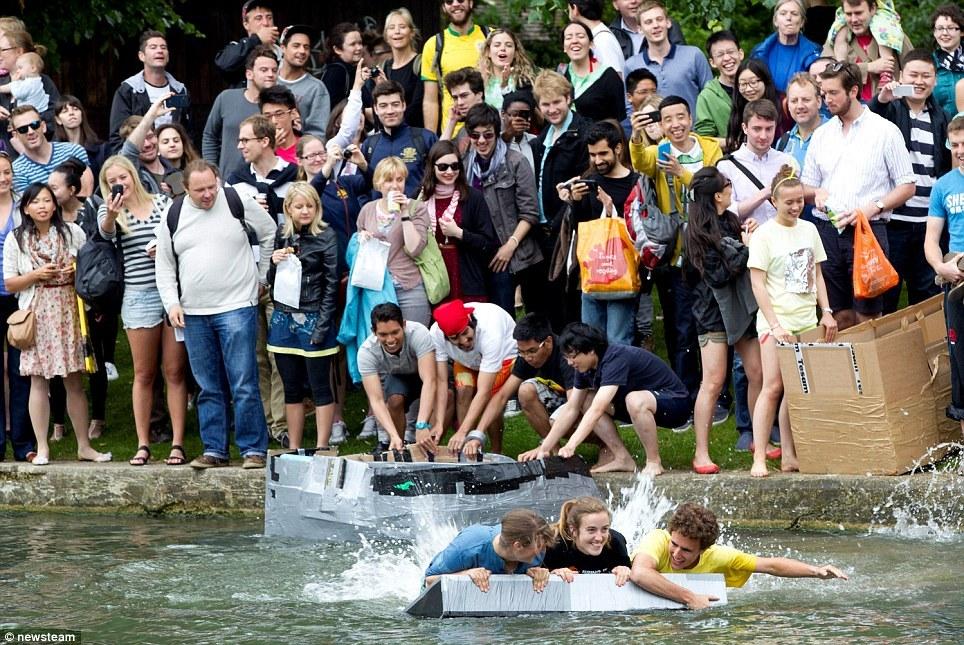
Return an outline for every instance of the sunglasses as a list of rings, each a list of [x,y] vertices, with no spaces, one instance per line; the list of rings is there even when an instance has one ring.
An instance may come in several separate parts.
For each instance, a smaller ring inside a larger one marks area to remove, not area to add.
[[[855,76],[853,71],[853,67],[848,61],[838,61],[828,66],[826,71],[832,74],[837,74],[843,72],[854,82],[856,82],[858,86],[862,85],[859,76]]]
[[[435,168],[441,172],[452,171],[457,171],[461,170],[462,166],[461,162],[454,162],[452,163],[436,163]]]
[[[39,119],[18,127],[12,129],[21,134],[27,134],[31,130],[40,130],[43,121]]]
[[[469,132],[467,136],[474,141],[481,139],[488,141],[493,140],[496,136],[494,132],[490,131],[482,132]]]

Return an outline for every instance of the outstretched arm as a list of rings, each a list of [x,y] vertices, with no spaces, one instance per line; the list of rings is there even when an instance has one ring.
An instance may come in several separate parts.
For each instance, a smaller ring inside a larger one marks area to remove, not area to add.
[[[781,577],[796,578],[840,579],[847,580],[848,576],[835,566],[829,565],[818,566],[805,563],[794,559],[781,557],[771,558],[758,557],[755,570],[757,572]]]

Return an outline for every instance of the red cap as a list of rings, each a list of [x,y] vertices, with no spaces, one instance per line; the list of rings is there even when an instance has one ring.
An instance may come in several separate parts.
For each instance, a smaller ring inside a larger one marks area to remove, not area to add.
[[[446,337],[457,335],[465,329],[469,324],[469,317],[474,309],[466,307],[461,299],[456,299],[441,305],[434,310],[433,315],[441,330]]]

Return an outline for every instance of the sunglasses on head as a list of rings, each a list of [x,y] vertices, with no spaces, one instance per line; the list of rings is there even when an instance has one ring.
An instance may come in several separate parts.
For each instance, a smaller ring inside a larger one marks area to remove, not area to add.
[[[488,141],[494,139],[496,135],[493,131],[480,132],[472,131],[474,132],[469,132],[467,136],[474,141],[481,139]]]
[[[38,130],[41,128],[42,120],[39,119],[13,129],[20,134],[27,134],[29,130]]]
[[[457,171],[461,170],[462,166],[461,162],[457,162],[450,163],[436,163],[435,168],[441,172],[452,171]]]

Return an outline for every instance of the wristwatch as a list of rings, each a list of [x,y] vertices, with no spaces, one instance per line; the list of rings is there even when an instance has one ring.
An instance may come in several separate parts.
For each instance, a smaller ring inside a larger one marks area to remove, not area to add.
[[[828,313],[832,315],[833,315],[833,310],[830,308],[829,307],[822,309],[823,314],[824,313]]]
[[[881,198],[878,198],[873,201],[874,205],[878,208],[880,212],[882,212],[886,210],[884,203]]]

